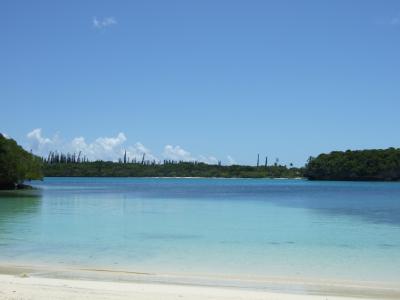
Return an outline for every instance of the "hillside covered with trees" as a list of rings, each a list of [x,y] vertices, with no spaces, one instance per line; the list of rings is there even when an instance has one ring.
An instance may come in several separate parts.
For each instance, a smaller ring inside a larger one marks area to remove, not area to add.
[[[387,149],[377,150],[342,151],[335,151],[328,154],[321,154],[315,158],[311,158],[305,168],[305,177],[311,180],[338,180],[371,181],[400,181],[400,149],[392,148]]]
[[[18,187],[21,187],[24,180],[37,179],[42,179],[42,174],[41,169],[42,163],[40,158],[26,151],[12,139],[9,139],[0,134],[0,189],[14,189]]]

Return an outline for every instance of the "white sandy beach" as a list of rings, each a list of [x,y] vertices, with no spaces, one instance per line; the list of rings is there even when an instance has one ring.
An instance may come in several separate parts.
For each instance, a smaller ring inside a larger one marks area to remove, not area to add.
[[[400,299],[400,289],[392,285],[374,285],[370,283],[364,283],[309,281],[295,281],[288,279],[277,279],[270,281],[258,280],[258,286],[252,285],[250,281],[243,278],[239,280],[240,285],[234,285],[234,281],[226,281],[223,286],[217,277],[209,277],[206,283],[198,278],[186,275],[175,282],[170,280],[174,275],[130,272],[124,272],[116,270],[100,270],[92,269],[60,268],[48,266],[19,266],[7,264],[0,264],[0,299],[30,300],[39,299],[128,299],[146,300],[159,299],[165,300],[186,299],[198,300],[203,299],[246,299],[303,300],[307,299],[316,300],[395,299]]]
[[[0,275],[0,299],[17,299],[21,300],[46,299],[63,299],[67,300],[76,299],[128,299],[147,300],[160,299],[164,300],[187,299],[199,300],[202,299],[246,299],[303,300],[307,299],[314,300],[349,300],[362,299],[358,297],[346,297],[319,295],[307,295],[279,293],[231,288],[177,285],[167,284],[133,283],[125,283],[121,282],[80,280],[30,277],[24,278],[13,275]],[[370,299],[383,299],[387,297],[380,297],[378,298],[367,298]]]

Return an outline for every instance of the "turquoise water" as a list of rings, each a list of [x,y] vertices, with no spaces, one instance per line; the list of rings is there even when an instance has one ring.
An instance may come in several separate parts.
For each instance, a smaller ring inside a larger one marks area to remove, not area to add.
[[[47,178],[42,182],[35,182],[36,191],[0,193],[0,262],[20,264],[37,264],[105,268],[143,272],[213,274],[249,276],[315,278],[351,280],[369,280],[381,282],[400,282],[400,183],[311,182],[300,180],[217,179],[144,179],[122,178]]]

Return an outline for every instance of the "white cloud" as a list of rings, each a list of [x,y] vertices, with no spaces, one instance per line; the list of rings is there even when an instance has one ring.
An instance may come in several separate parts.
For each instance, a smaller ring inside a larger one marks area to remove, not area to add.
[[[163,157],[166,159],[168,159],[180,161],[193,161],[197,160],[195,158],[191,156],[191,153],[185,150],[178,145],[177,146],[167,145],[164,148]]]
[[[84,137],[78,137],[74,138],[71,142],[64,145],[59,145],[64,149],[68,151],[77,153],[81,151],[83,155],[87,156],[90,160],[108,160],[115,161],[122,157],[124,153],[124,149],[123,145],[127,139],[124,133],[120,132],[117,136],[113,137],[101,137],[97,138],[94,142],[87,143]]]
[[[203,162],[209,164],[218,164],[218,160],[216,157],[212,156],[206,156],[202,155],[194,156],[188,151],[184,149],[178,145],[174,146],[170,145],[166,145],[163,152],[163,156],[165,159],[169,159],[177,161],[192,161]]]
[[[56,151],[66,153],[77,153],[81,152],[81,157],[85,156],[90,160],[103,160],[116,161],[124,156],[125,152],[129,161],[135,160],[140,162],[145,155],[145,160],[160,162],[160,159],[149,149],[141,143],[137,142],[132,145],[126,145],[128,139],[122,131],[115,136],[109,137],[99,137],[89,143],[84,137],[80,136],[76,137],[69,141],[61,140],[58,135],[54,135],[53,138],[45,137],[40,128],[36,128],[27,134],[28,141],[27,150],[32,150],[35,154],[46,157],[50,151]],[[195,156],[178,145],[166,145],[161,156],[165,159],[180,161],[196,161],[211,164],[218,164],[218,159],[213,156],[209,156],[201,155]],[[232,157],[228,155],[228,162],[231,164],[236,163]]]
[[[92,21],[93,27],[97,29],[99,29],[115,25],[117,24],[117,21],[112,17],[108,17],[101,19],[96,18],[98,17],[94,17]]]
[[[138,142],[131,146],[124,145],[127,139],[124,133],[122,131],[113,137],[101,137],[97,138],[92,142],[87,142],[83,136],[73,138],[71,141],[63,141],[56,135],[52,138],[44,137],[40,128],[33,130],[27,134],[28,140],[28,146],[26,147],[29,151],[31,149],[36,154],[42,156],[47,156],[50,151],[57,151],[65,153],[80,153],[91,160],[107,160],[116,161],[120,158],[123,158],[125,151],[130,161],[134,159],[141,161],[145,153],[145,160],[156,161],[160,161],[157,157],[151,153],[149,149],[145,147],[142,143]]]
[[[228,155],[227,156],[228,164],[231,165],[235,165],[238,163],[236,161],[232,156]]]
[[[42,134],[42,129],[40,128],[36,128],[27,134],[27,137],[30,142],[30,149],[28,150],[32,150],[35,154],[36,153],[48,152],[51,147],[57,139],[57,135],[52,139],[43,137]]]
[[[122,144],[126,141],[126,137],[124,133],[120,132],[116,137],[103,137],[97,138],[95,142],[106,150],[111,150],[118,146]]]
[[[127,157],[128,157],[130,161],[134,159],[137,161],[141,161],[144,154],[145,160],[147,160],[159,162],[159,159],[151,153],[152,152],[141,143],[137,142],[134,146],[131,146],[126,149]]]
[[[1,135],[7,139],[11,138],[7,135],[7,134],[3,132],[4,133],[0,133]]]
[[[219,162],[217,158],[213,156],[208,156],[208,157],[203,155],[199,155],[197,159],[196,160],[200,162],[203,162],[209,164],[218,164],[218,162]]]

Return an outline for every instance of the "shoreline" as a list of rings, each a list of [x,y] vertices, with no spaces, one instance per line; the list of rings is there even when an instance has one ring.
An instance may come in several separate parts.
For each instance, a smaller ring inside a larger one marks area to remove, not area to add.
[[[213,275],[208,276],[188,274],[161,274],[109,269],[89,268],[63,268],[48,266],[36,266],[0,264],[0,299],[9,299],[14,296],[18,299],[41,299],[46,298],[69,299],[84,289],[87,296],[79,299],[126,299],[131,298],[140,299],[280,299],[284,300],[299,299],[340,299],[344,300],[357,299],[400,299],[400,288],[393,285],[373,282],[357,282],[309,279],[244,277],[235,275],[228,277]],[[125,291],[123,294],[118,291]]]
[[[43,179],[48,178],[123,178],[146,179],[258,179],[263,180],[261,179],[278,180],[308,180],[307,178],[303,177],[212,177],[190,176],[44,176],[42,180],[35,180],[38,181],[43,181]]]
[[[325,295],[301,295],[273,292],[268,292],[248,290],[239,290],[232,288],[223,288],[160,284],[144,283],[102,282],[97,281],[62,279],[34,278],[20,278],[9,275],[0,275],[0,299],[17,299],[21,300],[50,299],[68,300],[75,299],[121,299],[154,300],[159,299],[168,300],[187,299],[196,300],[211,299],[218,300],[226,299],[237,300],[243,299],[264,300],[268,299],[281,300],[323,300],[328,299]],[[330,300],[344,300],[375,299],[373,298],[345,297],[340,296],[329,296]],[[385,299],[380,296],[378,299]]]

